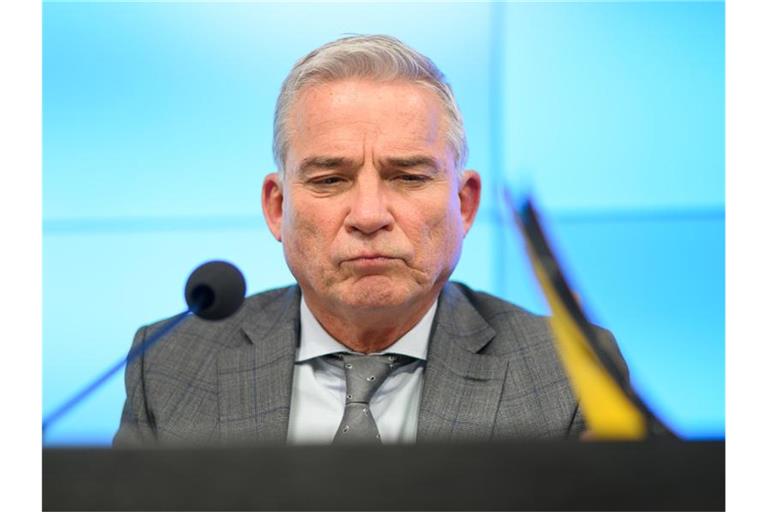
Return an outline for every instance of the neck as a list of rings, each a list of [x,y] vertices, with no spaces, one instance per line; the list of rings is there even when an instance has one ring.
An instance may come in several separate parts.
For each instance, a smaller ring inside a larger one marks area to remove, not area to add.
[[[333,310],[333,315],[325,308],[313,303],[309,297],[305,297],[308,308],[322,326],[332,337],[351,350],[360,353],[374,353],[384,351],[419,323],[437,298],[436,294],[417,304],[402,305],[396,308],[356,309],[350,311],[342,308]]]

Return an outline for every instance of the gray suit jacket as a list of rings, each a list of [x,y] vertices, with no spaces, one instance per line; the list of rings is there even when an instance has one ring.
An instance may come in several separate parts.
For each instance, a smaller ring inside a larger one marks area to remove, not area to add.
[[[156,442],[209,443],[232,442],[286,442],[295,354],[299,338],[299,288],[294,286],[251,296],[234,316],[222,321],[213,322],[190,318],[127,368],[125,377],[127,398],[114,445],[146,444]],[[532,314],[512,304],[457,283],[448,283],[441,294],[431,332],[418,420],[417,440],[485,440],[503,438],[563,438],[577,435],[585,428],[581,414],[557,355],[547,319]],[[134,341],[134,348],[163,323],[140,329]],[[610,349],[619,354],[613,338],[604,330]]]

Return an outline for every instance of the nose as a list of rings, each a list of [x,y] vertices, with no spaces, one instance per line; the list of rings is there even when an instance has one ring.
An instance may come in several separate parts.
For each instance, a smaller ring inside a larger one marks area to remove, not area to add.
[[[381,230],[389,231],[393,228],[394,219],[389,209],[385,186],[377,172],[372,173],[361,173],[358,177],[353,192],[350,196],[351,203],[348,214],[345,220],[345,226],[348,232],[357,232],[367,235],[371,235]]]

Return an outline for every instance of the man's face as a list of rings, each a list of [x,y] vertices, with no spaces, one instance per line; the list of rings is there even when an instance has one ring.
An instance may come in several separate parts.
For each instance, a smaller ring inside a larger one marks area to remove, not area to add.
[[[435,92],[407,82],[384,83],[355,79],[308,87],[299,96],[289,119],[289,145],[282,182],[275,173],[266,177],[262,196],[265,215],[273,235],[284,244],[285,259],[301,287],[308,304],[334,311],[352,308],[412,307],[432,303],[458,261],[463,238],[470,227],[479,204],[480,180],[475,172],[458,173],[454,163],[454,154],[447,143],[444,113]]]

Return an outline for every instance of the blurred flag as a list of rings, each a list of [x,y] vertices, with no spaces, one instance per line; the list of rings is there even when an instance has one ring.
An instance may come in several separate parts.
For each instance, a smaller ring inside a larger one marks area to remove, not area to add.
[[[560,266],[545,235],[532,201],[529,196],[517,208],[509,191],[505,189],[504,196],[507,207],[524,238],[527,252],[535,274],[551,310],[551,323],[558,353],[581,405],[589,430],[596,439],[617,440],[640,440],[655,435],[676,437],[652,412],[632,388],[619,362],[612,353],[606,350],[600,333],[588,319],[567,282]]]

